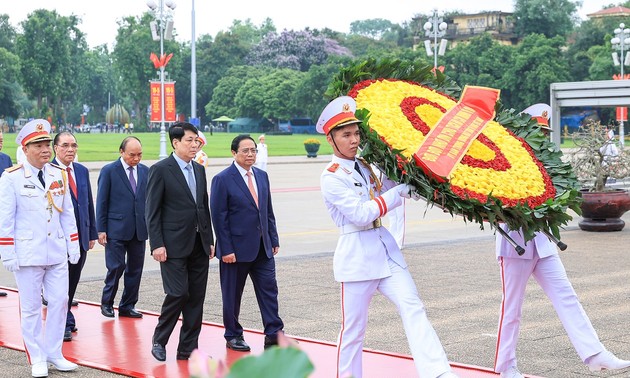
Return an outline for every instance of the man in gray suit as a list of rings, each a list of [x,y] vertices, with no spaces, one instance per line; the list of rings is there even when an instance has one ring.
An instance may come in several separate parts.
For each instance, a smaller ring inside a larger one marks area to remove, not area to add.
[[[203,310],[208,276],[209,261],[214,255],[214,240],[210,215],[205,168],[193,160],[200,146],[197,129],[191,123],[176,123],[169,128],[169,137],[174,151],[169,157],[158,162],[150,168],[147,192],[146,213],[150,244],[153,258],[160,263],[160,267],[164,290],[166,295],[153,337],[152,354],[158,361],[166,361],[166,345],[181,313],[183,318],[176,358],[180,360],[187,360],[193,350],[198,347],[198,338],[201,330]]]

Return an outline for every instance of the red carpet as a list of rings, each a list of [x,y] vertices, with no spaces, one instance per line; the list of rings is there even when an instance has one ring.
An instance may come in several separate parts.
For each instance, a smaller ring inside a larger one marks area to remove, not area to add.
[[[143,311],[144,317],[140,319],[120,318],[107,318],[101,315],[99,303],[82,302],[73,311],[80,329],[74,335],[73,342],[64,342],[64,354],[66,358],[81,365],[135,377],[188,377],[187,361],[177,361],[175,357],[179,326],[175,330],[167,347],[167,362],[158,362],[151,355],[151,340],[158,314]],[[379,378],[391,376],[394,371],[396,377],[416,377],[413,361],[409,356],[370,350],[365,350],[363,358],[365,378]],[[21,336],[17,293],[13,289],[0,288],[9,293],[8,297],[0,297],[0,346],[23,351],[24,347]],[[299,341],[299,347],[308,354],[315,367],[311,378],[329,378],[335,376],[336,346],[330,343],[290,336]],[[204,322],[199,342],[201,350],[216,359],[224,359],[229,364],[249,353],[236,352],[226,349],[222,325]],[[489,369],[473,366],[451,363],[455,373],[462,378],[478,378],[499,376]],[[263,352],[264,335],[257,331],[251,330],[245,332],[245,338],[252,349],[251,353],[257,355]]]

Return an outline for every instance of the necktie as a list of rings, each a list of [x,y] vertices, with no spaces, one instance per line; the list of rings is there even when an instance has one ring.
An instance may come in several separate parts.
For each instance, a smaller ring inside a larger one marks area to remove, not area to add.
[[[73,195],[75,199],[78,199],[77,194],[77,189],[76,184],[73,178],[72,171],[73,170],[69,167],[66,168],[68,175],[68,179],[70,188]]]
[[[355,161],[354,169],[358,172],[366,183],[367,183],[367,180],[366,182],[365,177],[360,169],[359,165],[357,161]]]
[[[43,171],[41,170],[39,170],[38,177],[40,182],[44,188],[44,190],[46,186],[45,183],[43,176]]]
[[[248,187],[251,194],[255,202],[257,207],[259,206],[258,203],[258,197],[257,195],[253,184],[252,175],[251,171],[248,171],[246,174],[248,178]]]
[[[132,190],[135,195],[136,192],[137,184],[134,175],[134,170],[131,166],[127,168],[129,171],[129,179]]]
[[[196,203],[196,188],[194,176],[193,172],[193,168],[191,164],[189,164],[184,168],[188,171],[187,173],[187,177],[188,185],[194,200],[195,200]]]

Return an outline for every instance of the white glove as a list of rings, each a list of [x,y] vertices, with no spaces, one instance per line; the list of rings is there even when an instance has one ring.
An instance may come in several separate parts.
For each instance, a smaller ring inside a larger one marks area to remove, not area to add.
[[[408,199],[412,198],[412,192],[415,192],[415,187],[411,185],[407,184],[400,184],[395,187],[395,188],[401,197],[407,198]]]
[[[68,256],[68,260],[70,263],[71,264],[77,264],[80,258],[80,253],[75,253],[73,254],[69,254]]]
[[[19,264],[17,259],[5,259],[7,260],[3,260],[3,264],[6,269],[10,272],[15,272],[19,270],[20,269]]]

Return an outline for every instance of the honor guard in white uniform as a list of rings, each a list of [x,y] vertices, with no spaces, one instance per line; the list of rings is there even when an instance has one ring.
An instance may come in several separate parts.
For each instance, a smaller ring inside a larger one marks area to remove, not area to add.
[[[324,109],[317,123],[317,131],[325,134],[334,152],[333,160],[321,174],[321,189],[328,212],[339,229],[340,235],[334,254],[334,277],[341,285],[342,325],[338,340],[337,377],[351,376],[355,378],[362,378],[362,352],[367,323],[369,303],[376,292],[380,292],[397,306],[401,315],[408,341],[418,374],[423,378],[446,377],[456,377],[451,371],[447,358],[439,339],[428,319],[425,309],[401,252],[389,231],[381,225],[381,218],[390,210],[402,204],[402,197],[409,198],[413,187],[389,181],[381,182],[363,159],[356,158],[360,140],[358,125],[360,121],[355,117],[356,104],[353,98],[345,96],[334,100]]]
[[[80,256],[76,223],[65,171],[49,163],[52,151],[50,144],[50,125],[46,120],[36,119],[26,124],[16,137],[16,143],[22,146],[26,156],[26,161],[7,170],[0,179],[0,251],[4,268],[14,273],[19,292],[22,334],[33,377],[47,377],[49,363],[61,371],[70,371],[76,369],[77,365],[66,360],[61,353],[68,305],[68,262],[75,264]],[[48,303],[46,318],[43,323],[41,293],[43,288],[46,292]]]
[[[617,358],[602,345],[570,282],[555,245],[543,233],[537,233],[534,238],[526,243],[520,231],[510,231],[503,223],[501,227],[517,245],[522,246],[526,251],[520,256],[514,247],[503,237],[497,234],[496,243],[496,254],[500,267],[503,296],[500,311],[494,370],[501,374],[501,378],[524,378],[517,366],[516,352],[526,287],[530,276],[534,277],[552,303],[555,310],[579,356],[592,372],[607,369],[620,369],[630,367],[630,361],[624,361]],[[546,133],[550,131],[549,122],[551,108],[545,104],[537,104],[523,110],[539,122],[541,129]]]
[[[205,168],[209,167],[209,159],[207,155],[202,149],[207,143],[207,141],[205,135],[200,131],[198,131],[198,141],[200,145],[199,150],[195,156],[194,160]]]

